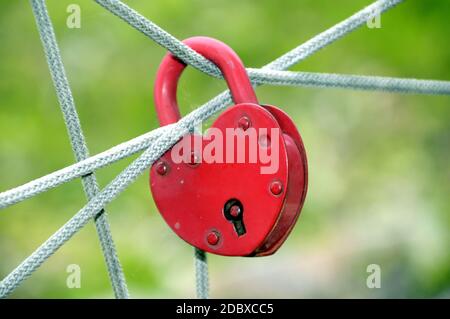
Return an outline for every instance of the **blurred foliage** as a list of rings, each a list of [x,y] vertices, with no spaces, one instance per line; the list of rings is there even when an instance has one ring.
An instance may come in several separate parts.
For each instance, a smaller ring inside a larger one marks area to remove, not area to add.
[[[301,131],[309,155],[310,175],[309,194],[299,222],[290,238],[275,256],[263,258],[228,258],[209,256],[212,297],[279,297],[298,298],[321,297],[450,297],[450,189],[450,115],[449,98],[326,89],[274,87],[261,87],[256,90],[261,101],[280,106],[292,116]],[[48,0],[48,5],[90,151],[94,154],[157,127],[152,98],[152,88],[156,70],[165,50],[90,0]],[[73,157],[28,0],[0,1],[0,188],[5,190],[73,163]],[[233,47],[248,67],[261,66],[352,14],[371,1],[339,0],[243,1],[170,0],[146,1],[129,0],[128,4],[180,39],[196,35],[214,36]],[[449,1],[409,0],[382,16],[382,29],[363,27],[297,65],[293,70],[366,74],[450,80]],[[132,297],[194,297],[193,250],[169,230],[154,207],[145,174],[108,207],[110,223]],[[111,298],[112,292],[93,223],[91,223],[64,246],[14,293],[12,297]],[[0,274],[2,278],[81,208],[86,200],[78,180],[2,211],[0,219]],[[223,81],[210,78],[190,68],[182,78],[179,99],[184,115],[225,88]],[[66,8],[71,2],[81,5],[81,29],[66,28]],[[380,265],[382,272],[382,289],[368,289],[366,266],[373,263]],[[82,288],[68,290],[66,266],[77,263],[82,269]],[[132,160],[128,159],[97,172],[100,184],[104,186]]]

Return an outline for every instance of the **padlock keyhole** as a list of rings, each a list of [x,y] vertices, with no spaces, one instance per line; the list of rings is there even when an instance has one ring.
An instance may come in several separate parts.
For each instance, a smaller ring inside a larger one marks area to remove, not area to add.
[[[224,215],[227,220],[233,224],[234,229],[238,236],[242,236],[246,233],[245,224],[244,226],[243,218],[244,208],[241,202],[237,199],[230,199],[225,203],[224,208]]]

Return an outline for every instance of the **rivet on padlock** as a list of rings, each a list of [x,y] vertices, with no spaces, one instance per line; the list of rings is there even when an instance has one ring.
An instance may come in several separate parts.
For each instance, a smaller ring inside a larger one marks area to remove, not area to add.
[[[229,108],[218,117],[211,127],[224,134],[217,141],[226,144],[227,129],[236,129],[249,136],[253,128],[257,133],[257,147],[270,153],[278,162],[278,169],[264,174],[261,169],[265,164],[259,157],[253,162],[249,160],[230,163],[225,161],[209,162],[202,161],[202,155],[192,151],[187,155],[187,162],[174,161],[170,149],[150,170],[150,184],[155,202],[162,216],[175,233],[191,245],[211,253],[230,256],[261,256],[273,254],[283,243],[296,223],[306,195],[307,187],[307,166],[305,150],[300,136],[294,124],[287,114],[275,107],[267,105],[259,105],[254,91],[243,64],[234,51],[223,43],[214,39],[203,37],[188,38],[184,43],[217,65],[223,74],[236,105]],[[156,79],[154,91],[155,105],[160,124],[165,125],[178,121],[180,117],[176,96],[179,78],[186,65],[171,54],[167,54],[160,65]],[[213,142],[210,136],[202,136],[190,134],[183,138],[192,143],[200,138],[201,152]],[[234,151],[237,146],[223,148],[224,158]],[[249,151],[251,146],[245,145],[244,150]],[[272,149],[272,145],[279,145],[277,150]],[[174,148],[181,145],[181,140]]]

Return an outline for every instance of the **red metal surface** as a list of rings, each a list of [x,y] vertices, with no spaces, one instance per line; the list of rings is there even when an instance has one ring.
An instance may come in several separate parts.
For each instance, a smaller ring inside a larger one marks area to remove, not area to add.
[[[201,162],[202,151],[215,139],[190,134],[185,138],[201,140],[200,154],[195,153],[187,154],[188,163],[174,163],[170,150],[151,168],[150,183],[155,202],[162,216],[175,233],[191,245],[212,253],[231,256],[261,256],[273,254],[283,243],[294,226],[305,198],[307,186],[307,171],[306,156],[301,138],[294,124],[285,113],[273,106],[259,106],[243,65],[235,53],[223,43],[209,38],[195,37],[184,42],[215,63],[222,71],[236,103],[240,103],[221,114],[212,126],[221,130],[223,148],[223,159],[227,158],[227,152],[237,152],[237,144],[231,148],[227,145],[225,132],[227,128],[239,128],[246,132],[250,126],[258,131],[263,127],[269,133],[258,136],[257,148],[273,144],[270,128],[278,128],[283,133],[278,136],[279,153],[277,158],[280,168],[271,174],[261,174],[261,167],[265,165],[258,156],[256,163],[249,163],[247,143],[245,163],[211,163]],[[180,116],[176,99],[176,92],[178,80],[186,65],[168,53],[161,64],[155,84],[155,104],[161,125],[176,122]],[[245,229],[237,227],[238,223],[242,223]],[[230,201],[229,212],[224,210]]]
[[[266,239],[264,245],[259,248],[257,254],[259,256],[266,256],[275,253],[285,241],[295,225],[300,214],[307,194],[308,176],[307,159],[305,149],[300,135],[295,125],[290,118],[285,112],[274,106],[268,105],[263,105],[275,118],[281,127],[286,145],[289,165],[289,175],[288,184],[286,188],[287,193],[285,202],[279,219],[273,229],[271,233]]]
[[[275,180],[286,186],[288,181],[287,153],[282,135],[279,135],[279,170],[273,174],[261,174],[262,163],[259,158],[256,163],[236,163],[207,163],[203,162],[194,167],[186,163],[175,164],[169,151],[160,159],[168,164],[168,172],[164,175],[157,174],[155,165],[151,170],[150,183],[155,202],[162,216],[175,233],[188,243],[203,250],[213,253],[232,256],[245,256],[254,254],[256,250],[264,244],[266,238],[272,231],[278,219],[284,205],[285,193],[275,197],[270,191],[270,185]],[[230,108],[221,114],[212,126],[221,129],[224,133],[226,128],[236,127],[238,121],[244,114],[250,118],[255,129],[264,128],[279,128],[278,123],[268,111],[258,105],[250,104],[241,104]],[[238,236],[233,225],[224,215],[224,204],[231,199],[237,199],[243,204],[242,216],[246,231],[244,235]],[[208,243],[207,236],[214,231],[220,233],[220,240],[218,244],[212,245]],[[224,159],[228,152],[237,152],[237,143],[231,148],[224,147]],[[202,137],[202,149],[212,141]],[[225,144],[225,133],[221,142]],[[194,134],[188,137],[194,140]]]
[[[208,244],[214,246],[218,244],[220,240],[220,234],[216,231],[211,231],[207,236],[207,240]]]
[[[281,182],[279,181],[275,181],[271,183],[270,188],[271,193],[276,196],[280,195],[283,191],[283,186]]]

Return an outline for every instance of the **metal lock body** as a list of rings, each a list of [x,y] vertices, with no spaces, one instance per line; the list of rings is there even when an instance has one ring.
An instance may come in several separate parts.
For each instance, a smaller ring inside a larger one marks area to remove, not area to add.
[[[214,136],[190,134],[162,156],[152,167],[150,173],[150,186],[156,205],[164,219],[176,234],[191,245],[211,253],[230,256],[261,256],[273,254],[283,243],[296,223],[307,192],[307,164],[306,155],[301,137],[289,116],[275,106],[259,105],[253,88],[241,61],[231,48],[214,39],[203,37],[193,37],[183,42],[217,65],[222,72],[236,104],[221,114],[210,127],[222,133]],[[178,81],[186,65],[169,53],[163,60],[158,71],[154,90],[155,104],[160,124],[165,125],[178,121],[180,117],[176,96]],[[268,152],[278,164],[274,172],[261,173],[267,164],[260,156],[250,159],[251,138],[255,139],[253,150]],[[204,152],[211,149],[212,143],[224,145],[222,158],[226,160],[231,153],[234,161],[201,161]],[[246,139],[244,161],[236,161],[239,145],[228,140],[231,130]],[[183,156],[187,161],[174,161],[172,152],[181,143],[199,146]]]

